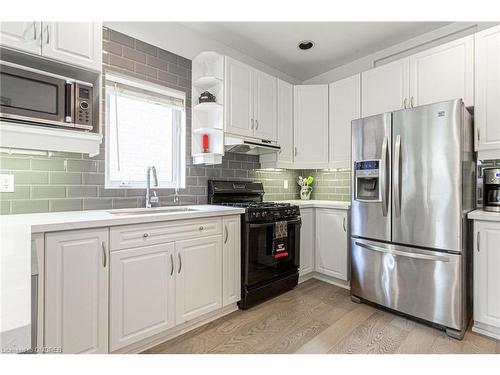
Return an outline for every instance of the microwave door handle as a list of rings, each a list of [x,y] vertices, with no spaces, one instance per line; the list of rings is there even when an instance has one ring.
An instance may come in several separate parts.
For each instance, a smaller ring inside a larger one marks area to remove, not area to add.
[[[74,106],[75,102],[74,98],[75,92],[75,88],[73,82],[69,82],[67,81],[65,85],[65,122],[70,123],[74,123]]]
[[[268,223],[254,224],[249,224],[250,228],[258,228],[268,226],[272,226],[276,223],[274,222],[266,222]],[[287,224],[299,224],[301,223],[301,219],[296,219],[292,220],[283,220],[287,222]]]

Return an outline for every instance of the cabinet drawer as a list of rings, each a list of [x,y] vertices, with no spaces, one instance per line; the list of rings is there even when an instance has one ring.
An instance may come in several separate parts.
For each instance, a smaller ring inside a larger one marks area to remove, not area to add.
[[[136,225],[128,225],[113,227],[110,230],[110,250],[112,251],[142,246],[193,238],[222,234],[222,219],[218,217],[209,219],[187,220],[174,221],[155,223],[148,223]]]

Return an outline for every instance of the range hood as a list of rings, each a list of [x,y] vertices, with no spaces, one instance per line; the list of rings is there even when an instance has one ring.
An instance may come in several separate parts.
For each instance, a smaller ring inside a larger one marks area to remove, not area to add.
[[[246,139],[242,137],[237,137],[225,135],[224,148],[226,152],[230,152],[244,154],[256,155],[271,154],[279,152],[282,149],[276,143],[269,141],[253,139]]]

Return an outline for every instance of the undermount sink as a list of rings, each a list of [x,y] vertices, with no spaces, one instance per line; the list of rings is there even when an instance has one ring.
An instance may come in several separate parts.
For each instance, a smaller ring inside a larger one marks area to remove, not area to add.
[[[182,212],[199,211],[193,208],[181,207],[167,207],[165,208],[153,208],[135,209],[129,210],[123,211],[125,210],[107,211],[110,213],[117,216],[143,215],[152,214],[158,214],[177,213]]]

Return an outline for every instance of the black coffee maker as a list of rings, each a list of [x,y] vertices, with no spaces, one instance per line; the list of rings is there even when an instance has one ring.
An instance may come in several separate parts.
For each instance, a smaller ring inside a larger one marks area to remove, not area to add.
[[[496,212],[500,212],[500,168],[487,168],[483,170],[484,181],[483,179],[484,194],[484,210]]]

